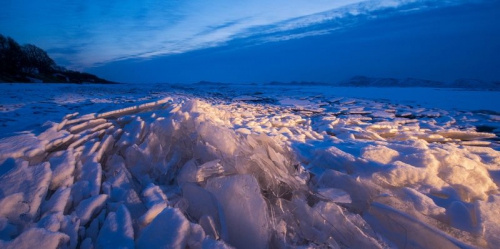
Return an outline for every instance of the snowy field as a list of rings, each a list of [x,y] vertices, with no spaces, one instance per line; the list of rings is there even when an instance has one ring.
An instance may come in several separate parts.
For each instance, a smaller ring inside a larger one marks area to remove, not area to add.
[[[86,85],[0,84],[0,248],[118,248],[443,248],[497,248],[500,244],[500,92],[421,88],[354,88],[208,84],[204,85]]]

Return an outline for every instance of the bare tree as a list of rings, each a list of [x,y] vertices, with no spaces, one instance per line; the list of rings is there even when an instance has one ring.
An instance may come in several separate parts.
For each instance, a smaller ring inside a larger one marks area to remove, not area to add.
[[[20,45],[16,41],[9,37],[5,37],[0,34],[0,72],[14,75],[15,74],[19,73],[21,66],[23,55]]]
[[[24,58],[23,67],[28,71],[32,70],[37,69],[39,73],[51,73],[56,65],[55,63],[48,55],[44,50],[34,45],[30,44],[26,44],[22,46],[22,50],[24,54]]]

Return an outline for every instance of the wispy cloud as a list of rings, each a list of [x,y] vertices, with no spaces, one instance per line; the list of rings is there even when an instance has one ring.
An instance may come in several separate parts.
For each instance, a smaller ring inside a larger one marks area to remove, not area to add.
[[[464,3],[478,0],[461,1],[455,0],[364,0],[317,0],[313,1],[301,0],[282,0],[268,1],[264,0],[242,1],[221,0],[215,1],[196,0],[192,1],[137,1],[133,0],[111,1],[90,0],[86,1],[69,0],[56,0],[48,2],[19,0],[8,1],[0,11],[0,32],[27,43],[34,43],[48,50],[54,58],[73,68],[84,68],[114,61],[132,58],[151,58],[157,56],[182,53],[204,48],[220,46],[238,39],[248,39],[256,43],[280,41],[327,34],[348,25],[350,18],[362,16],[375,19],[386,9],[392,14],[405,11],[412,11]]]
[[[474,2],[481,2],[478,0],[465,1],[449,0],[438,1],[412,0],[374,0],[370,1],[364,1],[354,4],[349,5],[310,15],[302,16],[263,26],[252,28],[241,34],[239,38],[253,37],[252,41],[258,44],[268,42],[274,42],[293,39],[298,39],[310,36],[324,35],[354,25],[360,20],[382,18],[391,15],[410,12],[420,11]]]

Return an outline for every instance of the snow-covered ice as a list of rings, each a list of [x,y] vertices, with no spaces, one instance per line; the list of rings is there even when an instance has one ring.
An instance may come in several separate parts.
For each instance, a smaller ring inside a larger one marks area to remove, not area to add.
[[[116,85],[108,86],[82,85],[2,84],[0,94],[2,135],[0,141],[0,248],[30,248],[35,245],[45,248],[315,248],[496,248],[500,242],[500,191],[500,92],[460,91],[449,89],[402,89],[386,88],[368,95],[367,89],[317,86],[306,89],[282,86],[228,85],[223,87],[211,85]],[[469,98],[454,102],[448,101],[461,95]],[[442,96],[441,103],[434,95]]]

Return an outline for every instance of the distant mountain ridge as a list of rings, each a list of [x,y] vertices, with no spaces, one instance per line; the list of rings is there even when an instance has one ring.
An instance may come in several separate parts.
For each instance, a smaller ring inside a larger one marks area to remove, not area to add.
[[[398,78],[380,78],[361,76],[356,76],[349,79],[333,85],[341,86],[358,87],[423,87],[446,88],[462,88],[471,89],[494,90],[500,90],[500,81],[486,81],[475,79],[460,79],[450,82],[446,82],[412,78],[396,79]]]
[[[438,81],[426,80],[422,79],[410,78],[401,79],[393,78],[374,78],[363,76],[356,76],[344,81],[337,84],[339,86],[344,86],[367,87],[446,87],[446,83]]]
[[[455,88],[500,91],[500,81],[486,81],[475,79],[459,79],[451,82],[447,82],[413,78],[406,78],[402,79],[394,78],[381,78],[362,76],[355,76],[351,78],[337,83],[311,82],[304,82],[306,81],[299,82],[295,81],[289,82],[281,82],[273,81],[264,85],[283,85],[306,86],[321,86],[344,87],[417,87],[440,88]]]

